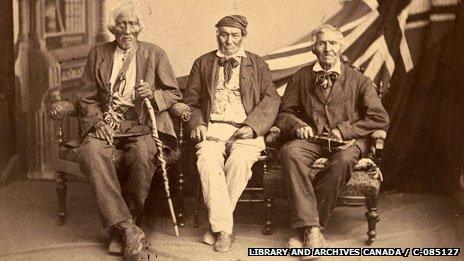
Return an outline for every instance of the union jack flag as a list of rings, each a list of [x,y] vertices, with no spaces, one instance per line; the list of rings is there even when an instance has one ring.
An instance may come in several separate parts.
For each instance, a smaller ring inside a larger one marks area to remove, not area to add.
[[[345,37],[344,54],[352,61],[352,65],[363,69],[365,75],[369,77],[377,84],[381,83],[385,90],[397,79],[404,79],[407,73],[413,70],[421,56],[421,51],[425,40],[424,33],[437,25],[442,29],[435,31],[435,41],[439,40],[447,30],[440,30],[448,27],[455,18],[455,8],[459,0],[354,0],[343,2],[343,8],[334,16],[325,22],[340,28]],[[281,49],[264,56],[273,74],[273,78],[279,88],[279,93],[283,93],[287,77],[291,75],[303,66],[315,62],[316,58],[311,51],[311,39],[307,36],[290,46]]]

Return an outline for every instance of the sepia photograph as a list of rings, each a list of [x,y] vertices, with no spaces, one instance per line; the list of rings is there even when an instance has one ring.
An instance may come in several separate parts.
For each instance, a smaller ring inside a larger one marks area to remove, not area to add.
[[[0,65],[0,261],[163,260],[440,260],[464,260],[464,226],[464,1],[458,0],[54,0],[0,0],[0,29],[2,61]]]

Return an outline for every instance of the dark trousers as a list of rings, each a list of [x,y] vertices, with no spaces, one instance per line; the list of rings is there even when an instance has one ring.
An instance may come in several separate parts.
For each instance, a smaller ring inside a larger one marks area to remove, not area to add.
[[[151,181],[155,170],[154,159],[157,151],[154,141],[150,135],[142,135],[133,137],[115,138],[114,145],[110,145],[105,141],[88,136],[84,140],[79,148],[78,154],[81,171],[85,174],[92,187],[99,209],[103,225],[107,227],[136,216],[141,213],[146,198],[150,190]]]
[[[308,226],[326,226],[329,220],[337,201],[338,194],[350,178],[352,170],[358,158],[360,157],[361,151],[357,146],[352,146],[345,150],[330,153],[317,144],[306,140],[292,140],[281,147],[279,158],[280,164],[283,166],[283,170],[290,206],[292,217],[292,228],[295,229]],[[329,159],[324,168],[314,175],[315,171],[311,171],[310,167],[315,160],[324,156]]]

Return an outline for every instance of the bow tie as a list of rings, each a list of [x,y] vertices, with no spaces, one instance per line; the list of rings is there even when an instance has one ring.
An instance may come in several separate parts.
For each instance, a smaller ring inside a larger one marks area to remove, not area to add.
[[[226,59],[225,57],[220,57],[219,60],[219,64],[224,67],[224,80],[227,84],[229,82],[232,76],[232,69],[237,67],[239,64],[239,62],[234,58],[230,58]]]
[[[328,72],[323,71],[320,71],[316,72],[316,83],[322,86],[323,89],[325,89],[328,87],[329,83],[329,81],[332,83],[337,80],[339,76],[337,72],[330,71]]]

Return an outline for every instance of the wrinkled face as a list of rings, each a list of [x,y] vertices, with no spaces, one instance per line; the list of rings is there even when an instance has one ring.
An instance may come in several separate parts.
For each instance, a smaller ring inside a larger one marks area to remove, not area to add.
[[[342,48],[340,41],[340,37],[338,33],[330,30],[327,30],[318,35],[312,49],[314,54],[316,55],[321,65],[329,66],[331,67],[335,65],[341,54]]]
[[[242,35],[241,29],[233,27],[222,26],[218,28],[217,39],[219,47],[219,48],[224,54],[229,55],[233,55],[239,50],[242,45],[242,42],[244,38]]]
[[[120,14],[116,20],[116,26],[113,32],[115,36],[117,43],[119,47],[125,50],[130,49],[135,43],[137,39],[138,34],[141,30],[141,25],[140,27],[139,21],[137,17],[134,13],[129,12]]]

